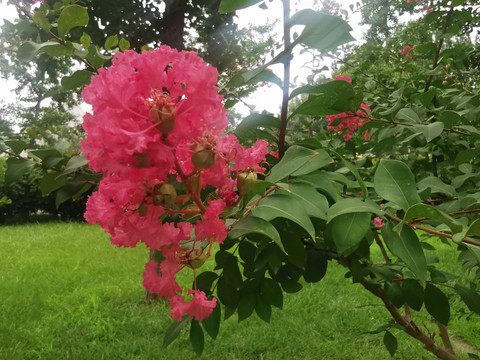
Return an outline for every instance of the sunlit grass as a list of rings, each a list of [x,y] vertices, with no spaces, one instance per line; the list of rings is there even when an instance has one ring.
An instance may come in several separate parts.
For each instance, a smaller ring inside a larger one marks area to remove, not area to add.
[[[100,228],[81,224],[40,224],[14,227],[0,227],[0,359],[174,359],[197,358],[189,346],[188,334],[184,333],[167,349],[162,348],[163,334],[171,322],[168,307],[162,304],[146,305],[143,301],[142,274],[148,251],[143,246],[133,249],[115,249]],[[208,338],[202,359],[386,359],[390,356],[382,343],[382,334],[370,335],[365,333],[387,322],[388,314],[377,299],[344,277],[344,269],[331,262],[326,277],[318,284],[305,284],[303,290],[296,294],[285,294],[285,302],[283,311],[274,310],[271,323],[267,324],[255,316],[238,323],[236,315],[223,322],[217,341]],[[392,330],[400,341],[396,359],[434,359],[429,353],[422,349],[422,345],[398,330]],[[478,318],[468,321],[464,318],[452,320],[451,329],[476,347],[480,347],[480,326]],[[440,258],[454,263],[456,252],[442,244]],[[188,285],[191,281],[191,274],[184,272],[181,281]],[[435,327],[425,318],[421,324],[435,332]],[[456,308],[462,308],[460,303],[452,301]]]

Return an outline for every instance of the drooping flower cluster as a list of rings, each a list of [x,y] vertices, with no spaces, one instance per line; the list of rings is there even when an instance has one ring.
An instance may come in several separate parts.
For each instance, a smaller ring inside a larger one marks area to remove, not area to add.
[[[225,208],[235,205],[246,190],[245,182],[250,181],[263,169],[259,166],[268,151],[268,144],[260,139],[252,148],[244,149],[233,135],[222,135],[229,121],[216,85],[218,74],[215,68],[208,65],[194,52],[178,51],[162,45],[159,49],[138,54],[132,51],[116,54],[109,69],[101,69],[82,93],[84,100],[92,106],[92,114],[85,114],[83,127],[88,135],[81,145],[92,170],[105,173],[98,190],[89,198],[85,217],[90,224],[99,223],[111,236],[111,243],[117,246],[134,247],[140,240],[150,248],[160,251],[164,259],[160,263],[152,260],[146,264],[143,283],[145,288],[169,299],[172,310],[171,316],[179,320],[184,313],[201,321],[210,315],[216,303],[216,299],[208,300],[205,293],[196,289],[184,294],[176,281],[176,273],[185,267],[198,268],[210,254],[212,242],[222,243],[228,234],[225,223],[220,217]],[[200,198],[200,191],[208,185],[216,189],[206,202]],[[195,217],[199,219],[193,223],[186,221]],[[182,216],[180,221],[172,218]]]
[[[412,52],[416,49],[416,46],[411,47],[407,45],[406,47],[405,45],[400,54],[401,56],[405,55],[405,57],[407,60],[411,60],[412,56]]]
[[[363,126],[368,119],[367,115],[362,109],[366,110],[371,111],[368,105],[362,103],[359,110],[354,114],[351,112],[344,112],[339,114],[331,115],[327,115],[327,123],[328,121],[327,130],[337,131],[342,134],[345,141],[351,140],[354,132],[359,128]],[[342,80],[347,81],[352,84],[352,79],[345,75],[338,76],[332,81]],[[331,125],[336,119],[343,119],[339,124],[335,125]]]

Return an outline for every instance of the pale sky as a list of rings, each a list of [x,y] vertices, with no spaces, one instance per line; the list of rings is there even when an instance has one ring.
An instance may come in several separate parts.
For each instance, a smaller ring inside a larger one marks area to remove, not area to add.
[[[240,26],[246,27],[250,23],[257,24],[264,24],[266,21],[273,22],[278,19],[276,30],[280,39],[282,35],[282,22],[280,21],[282,14],[282,4],[280,0],[275,0],[271,2],[267,2],[268,10],[262,10],[255,6],[241,10],[237,12],[237,21]],[[258,90],[246,101],[255,106],[255,110],[260,112],[264,110],[274,113],[278,113],[280,106],[282,95],[280,88],[275,85],[269,85]],[[308,58],[296,55],[292,63],[292,72],[291,79],[297,78],[298,83],[304,82],[309,73],[305,69],[301,70],[301,65],[308,61]],[[14,86],[14,83],[0,79],[0,98],[11,102],[15,100],[15,95],[12,90]],[[6,19],[13,22],[16,16],[16,12],[13,6],[6,5],[5,0],[0,0],[0,19]],[[363,33],[361,28],[357,25],[360,18],[357,14],[350,14],[349,24],[355,29],[352,34],[357,40],[361,39]],[[283,77],[282,65],[275,65],[270,68],[281,78]],[[339,0],[343,8],[350,12],[347,5],[356,3],[356,0]],[[308,8],[312,6],[313,0],[302,0],[300,8]],[[236,110],[246,115],[249,111],[248,108],[238,105]],[[292,5],[292,14],[299,6]],[[331,64],[327,61],[325,65],[329,66]],[[0,20],[2,24],[4,20]],[[298,32],[302,31],[299,28]]]

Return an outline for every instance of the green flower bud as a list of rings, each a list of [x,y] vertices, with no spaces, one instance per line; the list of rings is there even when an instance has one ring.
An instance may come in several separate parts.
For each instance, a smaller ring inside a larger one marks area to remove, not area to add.
[[[241,196],[243,196],[252,190],[257,181],[257,176],[256,172],[252,171],[242,171],[238,173],[237,182],[237,188]]]
[[[155,184],[152,195],[152,200],[154,205],[161,206],[168,209],[174,207],[175,201],[177,197],[177,193],[173,185],[163,182]]]
[[[207,259],[206,255],[203,252],[203,248],[197,248],[199,249],[195,249],[190,253],[189,257],[189,261],[187,265],[189,267],[193,269],[196,269],[200,267],[204,264]]]

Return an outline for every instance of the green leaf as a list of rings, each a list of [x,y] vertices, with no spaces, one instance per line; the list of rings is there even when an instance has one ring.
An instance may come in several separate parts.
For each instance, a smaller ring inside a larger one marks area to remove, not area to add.
[[[30,161],[11,157],[6,160],[7,168],[5,172],[4,179],[6,184],[10,184],[21,179],[21,178],[29,169],[35,165],[34,161]]]
[[[131,46],[129,41],[123,38],[119,40],[119,48],[122,52],[131,48],[129,47]]]
[[[68,174],[76,171],[80,168],[86,166],[88,163],[88,161],[83,153],[79,154],[81,155],[76,155],[70,158],[70,159],[67,163],[64,169],[63,174]]]
[[[261,288],[261,296],[263,300],[272,305],[278,308],[282,309],[283,305],[283,293],[281,288],[277,282],[269,278],[264,278]]]
[[[372,213],[378,216],[383,216],[385,212],[381,211],[379,206],[370,200],[363,201],[358,198],[345,198],[341,199],[333,205],[330,208],[327,213],[327,222],[332,221],[335,217],[350,213]]]
[[[431,189],[431,193],[441,193],[452,197],[457,196],[457,192],[453,186],[446,184],[440,179],[434,176],[428,176],[417,183],[419,191],[422,191],[428,188]]]
[[[76,27],[82,27],[88,25],[89,19],[87,7],[83,7],[78,5],[69,5],[63,9],[58,20],[57,26],[58,30],[58,34],[63,40],[66,34],[72,29]]]
[[[238,305],[238,320],[239,322],[244,320],[250,316],[253,312],[255,308],[256,300],[256,295],[252,293],[248,293],[240,298]]]
[[[404,305],[405,300],[403,296],[402,290],[399,284],[395,282],[386,282],[384,286],[385,292],[388,298],[392,303],[395,307],[399,308]]]
[[[52,192],[60,188],[65,185],[68,180],[68,176],[62,174],[57,172],[49,172],[44,175],[41,181],[40,185],[40,189],[42,193],[42,196],[46,196]]]
[[[396,352],[398,347],[398,343],[396,338],[390,331],[386,331],[383,338],[383,342],[385,346],[390,354],[391,357],[393,357]]]
[[[328,201],[325,196],[319,193],[316,188],[309,184],[305,183],[284,183],[280,184],[281,188],[275,192],[280,194],[287,193],[292,196],[301,201],[308,215],[312,217],[315,217],[326,220],[326,212],[328,209],[329,205]]]
[[[404,279],[402,282],[402,293],[405,300],[410,307],[419,312],[423,304],[424,296],[424,289],[417,280],[411,279]]]
[[[433,141],[432,140],[441,135],[444,129],[444,124],[441,122],[437,122],[427,125],[415,125],[411,127],[412,131],[417,132],[421,132],[425,137],[427,141],[428,142]]]
[[[118,45],[119,39],[118,40],[118,35],[113,35],[106,38],[104,46],[105,50],[108,50]]]
[[[292,44],[295,45],[300,43],[318,50],[323,51],[336,50],[338,46],[342,45],[348,42],[356,40],[350,35],[351,28],[348,23],[339,17],[330,15],[323,13],[314,11],[310,9],[305,9],[296,13],[291,17],[290,22],[291,25],[306,25],[302,32]]]
[[[91,36],[84,32],[81,37],[80,40],[81,43],[84,49],[88,49],[91,44]]]
[[[409,167],[401,161],[395,160],[382,160],[378,166],[374,176],[374,188],[378,195],[387,200],[395,203],[405,210],[406,210],[412,205],[422,202],[416,190],[416,186],[414,177]]]
[[[252,210],[252,215],[262,218],[267,221],[270,221],[278,217],[285,218],[296,223],[306,230],[309,235],[313,238],[315,238],[315,232],[314,227],[310,220],[310,219],[301,202],[292,196],[280,194],[274,194],[263,199],[258,203],[257,207]]]
[[[53,27],[48,20],[44,12],[40,11],[38,11],[34,13],[32,18],[34,23],[41,27],[43,29],[47,31],[48,31]]]
[[[276,229],[270,222],[258,217],[252,216],[248,216],[243,218],[237,223],[233,227],[228,234],[232,238],[238,238],[248,234],[255,233],[260,234],[266,236],[272,240],[283,250],[284,250],[279,233]]]
[[[64,90],[72,90],[76,89],[81,88],[90,83],[91,79],[94,74],[90,71],[86,70],[76,70],[72,75],[68,76],[64,76],[61,80],[61,84]]]
[[[425,291],[425,300],[424,298],[425,307],[429,314],[433,316],[436,320],[446,326],[448,324],[450,317],[450,305],[448,299],[444,293],[439,289],[431,283],[427,283]]]
[[[283,241],[285,248],[286,252],[288,255],[288,261],[296,266],[300,268],[304,268],[306,261],[306,252],[305,247],[302,240],[298,237],[290,236],[284,236]]]
[[[173,342],[178,336],[183,328],[185,328],[192,319],[193,318],[186,316],[188,315],[184,315],[181,321],[176,321],[170,325],[165,334],[163,342],[163,348],[165,348]]]
[[[245,78],[243,73],[239,73],[232,77],[232,78],[225,87],[238,87],[246,85],[252,85],[261,82],[270,82],[277,85],[282,89],[283,84],[281,79],[271,71],[265,69],[261,71],[253,77]]]
[[[420,242],[414,230],[413,231],[410,227],[404,226],[399,234],[393,230],[393,226],[389,221],[382,229],[382,236],[387,246],[392,253],[404,262],[407,267],[413,272],[418,280],[423,284],[425,284],[427,276],[427,262]]]
[[[332,152],[339,158],[340,158],[344,165],[350,170],[357,180],[359,184],[363,194],[362,196],[365,200],[368,196],[368,191],[362,178],[356,166],[350,162],[345,159],[345,158],[335,151],[333,150],[329,150]]]
[[[28,144],[25,142],[21,140],[8,140],[4,142],[4,143],[13,150],[14,153],[18,155],[24,150],[28,147]]]
[[[229,307],[234,309],[238,306],[239,298],[239,294],[238,289],[232,286],[225,278],[221,277],[218,281],[217,286],[217,295],[220,301],[225,305]]]
[[[272,115],[265,114],[261,114],[253,113],[246,117],[235,129],[235,133],[238,137],[243,138],[249,138],[249,134],[251,134],[252,130],[260,128],[280,128],[280,120],[276,117]]]
[[[404,108],[400,110],[399,110],[397,114],[396,115],[396,119],[401,121],[405,121],[408,123],[413,124],[417,124],[421,122],[420,119],[415,111],[409,108]]]
[[[297,115],[305,115],[320,116],[336,114],[346,111],[350,111],[354,112],[358,109],[354,109],[355,97],[355,92],[351,84],[346,81],[333,81],[320,85],[314,89],[315,95],[310,97],[295,109],[290,117]]]
[[[270,322],[271,315],[272,309],[271,310],[271,305],[262,299],[262,297],[258,296],[255,305],[255,311],[259,317],[259,318],[268,323]]]
[[[262,1],[264,0],[222,0],[219,6],[219,13],[223,14],[224,13],[233,12],[239,9],[241,9],[249,7]]]
[[[111,60],[112,56],[106,56],[101,54],[98,49],[95,45],[91,44],[88,49],[87,59],[93,67],[97,69],[104,65],[107,61]]]
[[[474,290],[469,288],[465,288],[458,285],[456,285],[455,288],[456,292],[460,295],[463,301],[467,306],[469,310],[477,314],[478,315],[480,315],[480,294]]]
[[[418,218],[424,217],[436,220],[441,222],[445,224],[451,229],[452,233],[456,233],[461,232],[463,228],[462,224],[450,216],[441,211],[436,208],[426,204],[417,204],[410,207],[406,212],[403,220],[407,221]]]
[[[271,174],[265,180],[275,183],[289,176],[299,176],[307,174],[332,163],[333,159],[329,156],[327,152],[321,149],[313,150],[304,147],[296,146],[292,146],[287,149],[284,156],[277,165],[273,166]]]
[[[325,275],[327,271],[328,264],[328,260],[325,254],[320,251],[316,250],[315,248],[307,247],[306,251],[307,253],[307,257],[303,276],[306,283],[312,283],[320,281]]]
[[[58,42],[50,41],[43,43],[38,44],[32,41],[26,41],[18,48],[17,53],[17,57],[19,60],[28,62],[32,60],[43,48],[50,46],[58,46],[59,44]]]
[[[202,353],[204,349],[204,335],[200,322],[196,320],[192,320],[191,322],[190,333],[190,342],[195,353],[200,356]]]
[[[370,213],[362,212],[355,213],[350,213],[341,215],[336,217],[330,222],[329,226],[331,230],[331,237],[340,255],[348,256],[357,249],[370,227],[370,221],[371,217]]]
[[[477,219],[471,223],[467,229],[459,233],[453,235],[453,236],[452,240],[458,243],[462,242],[465,237],[470,236],[475,236],[480,237],[480,219]]]

